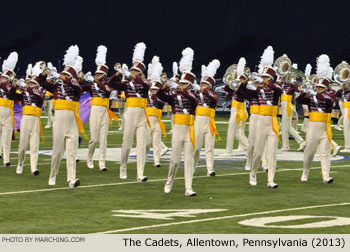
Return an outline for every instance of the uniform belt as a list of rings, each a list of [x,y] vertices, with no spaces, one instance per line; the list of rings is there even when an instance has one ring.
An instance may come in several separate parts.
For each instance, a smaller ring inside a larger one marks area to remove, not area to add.
[[[309,121],[312,122],[321,122],[326,123],[326,131],[328,139],[331,144],[333,149],[334,149],[334,145],[332,143],[332,138],[331,121],[331,113],[315,112],[309,112]]]
[[[209,124],[211,132],[213,136],[218,136],[218,140],[221,140],[221,138],[218,132],[217,131],[215,121],[215,109],[206,107],[197,106],[196,111],[196,115],[202,116],[206,116],[209,117]]]
[[[147,116],[152,116],[157,117],[159,125],[160,125],[160,128],[163,134],[163,136],[166,140],[166,131],[164,123],[161,121],[162,111],[161,109],[154,108],[148,107],[147,109],[146,107],[146,112]]]
[[[174,124],[184,125],[188,125],[189,127],[189,129],[190,139],[193,146],[193,150],[195,150],[195,140],[194,123],[194,116],[190,114],[174,114]]]
[[[6,107],[10,109],[11,110],[11,114],[13,126],[15,130],[15,134],[17,131],[14,118],[13,109],[14,105],[14,101],[9,99],[4,98],[0,98],[0,106]]]
[[[258,114],[259,112],[259,105],[250,105],[250,114]]]
[[[286,112],[287,110],[288,117],[290,117],[293,111],[292,100],[292,95],[282,94],[281,99],[281,101],[286,101],[287,103]]]
[[[41,122],[40,118],[41,114],[41,108],[32,106],[23,106],[22,111],[22,115],[30,115],[37,116],[39,121],[40,135],[41,133],[42,138],[42,142],[46,141],[45,140],[44,136]]]
[[[119,127],[120,126],[119,119],[117,115],[112,112],[109,108],[109,100],[108,98],[96,97],[92,97],[91,100],[91,106],[102,106],[106,107],[107,111],[109,116],[110,124],[112,124],[112,119],[113,119],[119,123]]]
[[[83,123],[80,118],[79,113],[79,102],[73,101],[64,100],[60,99],[55,99],[53,103],[54,105],[54,110],[66,110],[73,111],[75,115],[75,117],[77,124],[79,132],[83,134],[84,138],[88,139],[88,138],[85,133],[83,125]]]

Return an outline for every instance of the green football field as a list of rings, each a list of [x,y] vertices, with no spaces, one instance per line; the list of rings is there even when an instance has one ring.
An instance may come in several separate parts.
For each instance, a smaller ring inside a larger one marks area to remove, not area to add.
[[[81,160],[77,165],[77,176],[81,181],[81,186],[74,189],[67,188],[65,160],[62,161],[55,186],[47,186],[51,160],[50,156],[39,155],[40,176],[35,177],[30,174],[29,155],[27,155],[23,174],[16,175],[18,135],[12,144],[11,167],[0,167],[0,233],[176,233],[298,233],[350,233],[350,159],[332,162],[331,175],[334,179],[334,184],[322,184],[320,162],[314,162],[307,182],[300,182],[302,161],[278,161],[275,180],[279,185],[279,189],[270,189],[266,187],[266,173],[260,170],[257,176],[258,184],[255,188],[249,185],[249,172],[244,170],[244,160],[220,160],[215,162],[216,177],[206,177],[205,159],[201,159],[199,167],[196,171],[193,182],[193,188],[197,193],[197,197],[185,197],[184,192],[183,165],[179,169],[171,194],[164,194],[163,188],[167,178],[168,162],[163,158],[162,168],[155,168],[151,159],[146,162],[145,174],[150,181],[142,183],[136,181],[136,162],[128,163],[128,180],[119,180],[119,162],[107,161],[108,172],[98,171],[98,162],[95,160],[95,169],[88,169],[85,161]],[[108,137],[108,147],[121,147],[122,135],[115,122]],[[216,149],[224,148],[226,141],[227,118],[217,118],[217,127],[222,139],[216,145]],[[40,143],[40,150],[52,148],[52,130],[44,129],[46,143]],[[344,145],[342,132],[333,129],[333,139],[340,145]],[[87,148],[88,144],[87,140],[83,140],[80,148]],[[291,139],[291,149],[297,149],[297,143]],[[170,147],[171,133],[164,143]],[[166,127],[170,130],[170,124],[167,120]],[[87,122],[84,129],[89,133]],[[42,118],[43,126],[47,119]]]

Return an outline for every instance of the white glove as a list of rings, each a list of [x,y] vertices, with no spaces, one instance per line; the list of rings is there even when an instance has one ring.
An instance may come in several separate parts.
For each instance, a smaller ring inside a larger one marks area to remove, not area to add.
[[[176,78],[175,77],[172,77],[171,76],[170,81],[175,82],[176,82]]]
[[[257,87],[255,85],[248,83],[250,84],[247,84],[246,88],[250,90],[257,90]]]
[[[123,64],[121,68],[122,74],[127,77],[130,77],[130,72],[127,65],[125,64]]]
[[[20,88],[25,88],[26,87],[26,83],[25,83],[24,79],[18,79],[20,80],[16,83],[18,84]]]
[[[84,79],[89,82],[93,82],[94,80],[94,79],[90,71],[84,75]]]
[[[314,96],[317,95],[317,92],[311,89],[308,89],[307,92],[310,96]]]
[[[56,73],[58,72],[50,71],[50,73],[49,74],[51,78],[59,78],[60,74]]]
[[[254,76],[254,81],[260,83],[264,82],[263,81],[263,79],[262,78],[258,76]]]
[[[193,83],[193,88],[195,91],[199,91],[201,87],[200,88],[200,84],[199,86],[196,82],[194,85]]]
[[[169,82],[170,86],[169,84],[170,88],[171,89],[176,89],[178,85],[176,82],[171,81]]]

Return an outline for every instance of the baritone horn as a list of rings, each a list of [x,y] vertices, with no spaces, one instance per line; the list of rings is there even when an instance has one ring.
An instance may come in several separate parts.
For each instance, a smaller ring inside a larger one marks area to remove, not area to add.
[[[232,64],[234,65],[229,66],[226,71],[223,77],[223,82],[228,85],[232,84],[234,82],[237,77],[237,64]]]
[[[346,61],[342,61],[342,63],[338,64],[334,71],[334,77],[335,81],[341,85],[345,88],[349,88],[350,76],[350,66]]]
[[[286,76],[290,73],[291,67],[291,61],[286,54],[284,54],[275,60],[273,67],[277,70],[276,71],[277,75],[282,77]]]

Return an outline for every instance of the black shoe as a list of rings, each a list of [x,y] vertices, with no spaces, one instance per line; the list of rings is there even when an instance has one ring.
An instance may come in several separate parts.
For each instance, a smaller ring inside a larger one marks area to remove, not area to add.
[[[76,163],[79,163],[81,161],[78,159],[76,159]]]
[[[33,174],[32,172],[32,175],[37,176],[40,174],[39,170],[35,170]]]
[[[334,182],[334,180],[335,179],[331,178],[327,181],[324,181],[324,183],[330,184]]]
[[[216,176],[216,173],[214,172],[212,172],[208,175],[214,177]]]
[[[0,153],[0,158],[2,158],[2,155]]]
[[[108,170],[107,169],[106,167],[104,168],[100,168],[100,171],[104,172]]]
[[[7,167],[11,165],[10,161],[9,163],[8,161],[5,165],[6,167],[7,165]]]
[[[80,180],[78,180],[80,179],[76,180],[75,184],[74,182],[74,187],[78,187],[80,184]]]
[[[160,166],[162,165],[158,164],[154,166],[157,168],[162,167]]]

